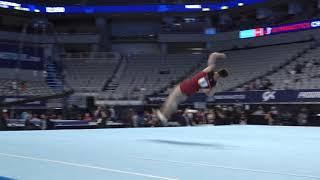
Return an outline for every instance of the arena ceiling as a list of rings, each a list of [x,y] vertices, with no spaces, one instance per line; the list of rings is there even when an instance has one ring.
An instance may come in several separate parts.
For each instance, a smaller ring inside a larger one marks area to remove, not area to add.
[[[24,3],[29,4],[35,4],[47,6],[53,6],[74,5],[126,5],[131,4],[129,5],[136,4],[169,4],[184,3],[188,4],[188,3],[192,4],[197,3],[214,3],[228,1],[226,0],[66,0],[68,1],[60,0],[24,0]],[[18,1],[17,1],[15,2],[22,3]]]

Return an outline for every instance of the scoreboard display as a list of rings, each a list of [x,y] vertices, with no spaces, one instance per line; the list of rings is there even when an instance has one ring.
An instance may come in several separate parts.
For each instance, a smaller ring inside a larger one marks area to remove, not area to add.
[[[318,28],[320,27],[320,20],[313,20],[311,21],[307,21],[289,24],[278,26],[271,27],[259,28],[252,29],[240,31],[239,36],[241,39],[258,37],[271,35],[290,32],[300,31]]]

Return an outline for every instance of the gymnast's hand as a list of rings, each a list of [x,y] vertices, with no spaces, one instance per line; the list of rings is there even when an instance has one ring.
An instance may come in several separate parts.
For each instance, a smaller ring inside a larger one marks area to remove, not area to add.
[[[211,53],[208,60],[208,65],[215,65],[216,60],[219,59],[225,59],[227,57],[226,54],[222,53],[214,52],[215,53]]]
[[[226,54],[217,52],[213,52],[215,53],[211,53],[209,58],[212,59],[225,59],[226,58]]]

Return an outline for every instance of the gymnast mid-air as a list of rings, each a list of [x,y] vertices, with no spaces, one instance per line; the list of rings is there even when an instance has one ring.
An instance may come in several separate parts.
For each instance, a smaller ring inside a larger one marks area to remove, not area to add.
[[[177,109],[179,104],[185,101],[189,97],[193,95],[198,92],[202,92],[209,96],[213,96],[215,92],[215,87],[219,78],[224,78],[228,76],[229,72],[225,69],[221,69],[216,71],[215,68],[216,60],[225,59],[226,55],[223,53],[219,53],[215,52],[210,55],[208,59],[208,66],[200,72],[195,75],[189,79],[187,79],[178,84],[170,94],[162,106],[157,112],[157,117],[161,120],[163,124],[166,124],[168,120],[171,116]]]

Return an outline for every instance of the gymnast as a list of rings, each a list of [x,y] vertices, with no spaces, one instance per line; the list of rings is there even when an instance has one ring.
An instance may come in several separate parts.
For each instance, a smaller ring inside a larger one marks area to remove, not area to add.
[[[220,53],[214,52],[216,53],[211,53],[208,59],[208,66],[200,72],[195,75],[189,79],[184,80],[178,85],[174,89],[170,94],[160,109],[161,110],[157,110],[157,115],[163,124],[166,124],[168,120],[171,116],[177,109],[179,104],[185,101],[189,97],[193,95],[198,92],[202,92],[209,96],[213,96],[215,92],[215,87],[219,78],[223,78],[228,77],[229,73],[226,69],[222,69],[215,71],[216,60],[221,59],[225,59],[226,55],[224,53]]]

